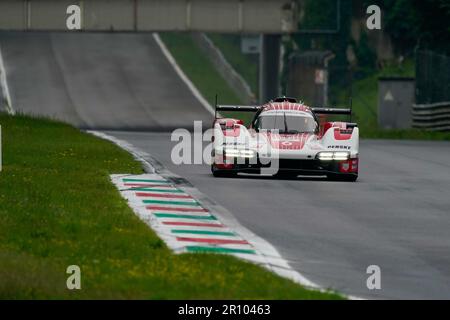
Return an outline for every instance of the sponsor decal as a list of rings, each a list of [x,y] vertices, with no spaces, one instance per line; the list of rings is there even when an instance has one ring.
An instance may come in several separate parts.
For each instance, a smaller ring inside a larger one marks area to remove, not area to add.
[[[351,148],[351,146],[337,145],[333,145],[326,147],[329,149],[339,149],[350,150]]]

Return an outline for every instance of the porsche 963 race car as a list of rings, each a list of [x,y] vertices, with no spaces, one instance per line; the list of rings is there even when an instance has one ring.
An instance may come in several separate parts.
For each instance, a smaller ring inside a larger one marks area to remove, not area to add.
[[[300,175],[316,175],[325,176],[333,180],[356,181],[358,176],[359,131],[357,124],[350,122],[330,122],[324,119],[330,115],[351,115],[351,109],[323,108],[309,107],[293,98],[281,97],[259,106],[244,106],[216,105],[216,114],[213,126],[213,141],[211,170],[215,177],[234,176],[239,173],[244,173],[294,177]],[[217,116],[219,111],[239,111],[255,113],[250,125],[245,127],[242,120]]]

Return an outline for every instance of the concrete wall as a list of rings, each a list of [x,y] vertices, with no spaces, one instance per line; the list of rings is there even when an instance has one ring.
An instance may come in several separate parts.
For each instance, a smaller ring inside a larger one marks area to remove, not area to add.
[[[379,87],[378,112],[378,122],[380,127],[384,129],[407,129],[412,127],[412,109],[415,99],[415,80],[410,78],[380,78],[378,83]]]
[[[291,0],[0,0],[0,30],[53,30],[66,31],[66,9],[71,4],[79,5],[82,12],[82,29],[88,31],[190,31],[264,33],[286,33],[296,31],[295,2]]]

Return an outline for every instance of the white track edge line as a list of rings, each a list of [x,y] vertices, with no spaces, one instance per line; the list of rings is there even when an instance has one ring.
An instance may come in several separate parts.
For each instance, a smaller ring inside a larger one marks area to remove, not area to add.
[[[2,55],[1,50],[1,46],[0,49],[0,85],[6,100],[6,109],[8,113],[8,114],[13,115],[15,114],[15,110],[13,109],[10,94],[6,76],[6,69],[5,69]]]
[[[192,82],[182,70],[179,66],[174,58],[170,52],[157,33],[152,33],[153,37],[156,42],[160,48],[162,52],[183,82],[184,82],[192,93],[202,105],[205,109],[213,115],[215,114],[215,110],[204,97]]]

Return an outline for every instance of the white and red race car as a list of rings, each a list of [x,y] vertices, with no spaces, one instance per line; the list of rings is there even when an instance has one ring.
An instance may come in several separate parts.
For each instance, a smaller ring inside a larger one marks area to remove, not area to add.
[[[357,124],[349,122],[328,122],[323,119],[327,115],[351,115],[351,109],[321,108],[312,108],[291,98],[281,97],[260,106],[242,106],[216,105],[216,116],[213,125],[213,141],[211,170],[215,177],[233,176],[240,172],[288,177],[292,177],[300,175],[321,175],[333,180],[356,181],[358,176],[359,131]],[[256,113],[249,127],[244,126],[242,120],[229,118],[217,118],[217,111],[243,111]]]

